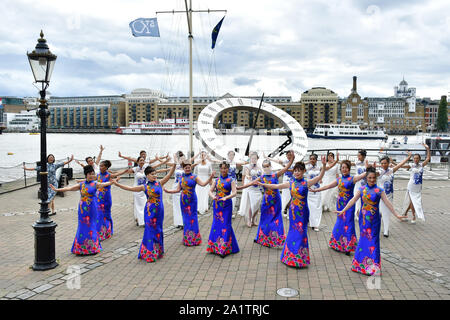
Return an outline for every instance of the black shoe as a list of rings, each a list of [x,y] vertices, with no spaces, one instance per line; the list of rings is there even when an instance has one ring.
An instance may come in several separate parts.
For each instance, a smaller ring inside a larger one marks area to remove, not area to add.
[[[350,256],[351,252],[346,252],[345,254],[346,256]]]
[[[54,213],[50,213],[49,216],[53,216],[56,215],[56,212],[52,212]]]
[[[388,234],[384,234],[384,237],[388,238],[389,236],[389,232]]]

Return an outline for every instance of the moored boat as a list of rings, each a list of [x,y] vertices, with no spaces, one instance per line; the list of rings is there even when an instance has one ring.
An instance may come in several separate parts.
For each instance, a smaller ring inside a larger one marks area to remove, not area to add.
[[[161,135],[184,134],[189,134],[189,119],[178,118],[176,119],[165,119],[161,121],[157,122],[156,121],[150,122],[131,122],[128,127],[121,127],[116,130],[116,133],[121,134],[148,134]]]
[[[381,139],[386,140],[389,136],[382,130],[362,130],[359,125],[355,124],[317,124],[317,125],[313,133],[307,133],[307,137],[312,138],[337,139]]]

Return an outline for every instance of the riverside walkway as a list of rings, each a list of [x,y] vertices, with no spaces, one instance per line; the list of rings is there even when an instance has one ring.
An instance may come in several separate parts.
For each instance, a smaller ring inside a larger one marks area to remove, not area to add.
[[[95,256],[81,257],[73,255],[70,251],[77,226],[77,207],[80,192],[67,192],[65,197],[56,196],[57,215],[51,218],[58,224],[56,231],[56,256],[59,264],[57,268],[42,272],[31,270],[34,259],[34,232],[32,225],[38,218],[39,203],[36,186],[0,195],[0,299],[51,299],[196,299],[200,300],[255,299],[273,300],[286,298],[278,295],[276,290],[287,287],[298,290],[298,295],[288,299],[310,300],[321,299],[389,299],[427,299],[450,300],[450,181],[424,180],[423,197],[426,222],[419,221],[414,225],[391,217],[390,238],[381,237],[382,273],[381,278],[371,278],[351,271],[352,256],[343,255],[328,248],[328,242],[336,217],[334,213],[324,212],[319,232],[309,231],[311,265],[305,269],[290,268],[280,262],[281,249],[270,249],[253,243],[257,228],[247,228],[244,217],[237,215],[232,223],[241,251],[224,259],[206,252],[206,245],[212,221],[211,211],[198,217],[203,243],[197,247],[186,247],[181,244],[182,231],[172,227],[171,195],[164,194],[165,219],[165,256],[155,263],[147,263],[137,259],[138,250],[144,229],[136,226],[133,216],[133,195],[116,187],[112,187],[114,236],[102,243],[103,251]],[[396,179],[394,207],[401,211],[407,180]],[[79,287],[70,286],[71,276],[67,271],[74,266],[81,268]],[[133,180],[123,179],[123,183],[131,185]],[[284,219],[285,231],[288,227],[288,220]]]

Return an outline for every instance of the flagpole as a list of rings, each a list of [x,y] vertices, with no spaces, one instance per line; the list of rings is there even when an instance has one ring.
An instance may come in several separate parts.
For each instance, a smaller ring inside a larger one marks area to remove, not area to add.
[[[190,6],[188,10],[187,4],[187,0],[185,0],[186,10],[188,19],[189,37],[188,35],[189,41],[189,158],[192,158],[194,156],[193,151],[193,74],[192,53],[192,42],[193,38],[192,33],[192,0],[190,0]]]
[[[207,13],[215,12],[227,12],[227,10],[192,10],[192,0],[189,0],[189,7],[187,1],[185,0],[186,11],[174,11],[176,10],[168,11],[162,11],[156,12],[156,14],[163,13],[187,13],[187,18],[189,33],[189,37],[188,35],[189,41],[189,157],[191,158],[194,156],[193,151],[193,121],[194,123],[193,116],[193,74],[192,51],[192,43],[193,39],[192,30],[192,12],[209,12]]]

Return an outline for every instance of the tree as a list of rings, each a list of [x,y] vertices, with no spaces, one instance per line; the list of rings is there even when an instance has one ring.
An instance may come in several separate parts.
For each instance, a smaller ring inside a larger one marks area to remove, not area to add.
[[[445,95],[441,97],[441,99],[438,110],[437,126],[437,130],[441,132],[446,132],[448,127],[448,111],[447,98]]]

